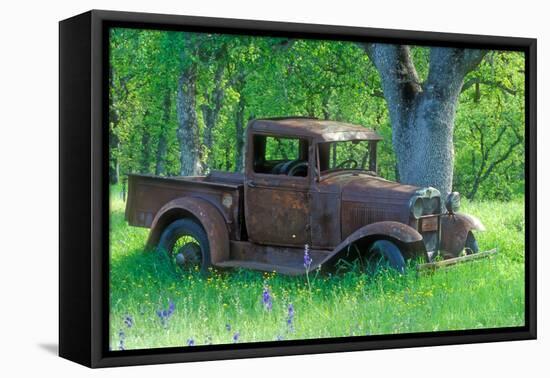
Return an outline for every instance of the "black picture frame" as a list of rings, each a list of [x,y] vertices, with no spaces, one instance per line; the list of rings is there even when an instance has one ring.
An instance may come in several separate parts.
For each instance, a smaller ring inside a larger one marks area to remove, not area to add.
[[[93,10],[60,22],[59,27],[59,168],[60,172],[59,213],[59,356],[90,367],[99,367],[242,358],[379,349],[536,339],[536,51],[536,39],[396,30],[213,18]],[[205,346],[110,352],[108,348],[108,269],[108,134],[105,126],[108,121],[108,56],[107,52],[108,30],[112,26],[278,36],[440,46],[455,46],[524,51],[526,55],[526,194],[525,327],[519,327],[323,339]]]

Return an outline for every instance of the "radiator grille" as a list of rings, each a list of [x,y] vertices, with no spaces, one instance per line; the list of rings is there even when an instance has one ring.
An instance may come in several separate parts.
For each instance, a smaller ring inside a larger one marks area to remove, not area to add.
[[[438,232],[436,231],[431,231],[429,232],[423,232],[422,235],[426,251],[431,252],[436,250],[437,246]]]
[[[381,220],[386,217],[385,211],[380,209],[372,209],[361,207],[357,207],[352,209],[351,220],[354,225],[360,226],[372,223]]]

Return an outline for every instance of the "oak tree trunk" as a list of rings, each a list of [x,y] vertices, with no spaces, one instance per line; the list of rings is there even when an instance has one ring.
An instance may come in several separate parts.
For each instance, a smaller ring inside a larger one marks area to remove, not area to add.
[[[468,49],[433,47],[430,51],[429,73],[425,83],[420,83],[411,55],[410,48],[406,46],[383,44],[369,44],[364,46],[367,53],[379,72],[385,99],[388,106],[392,128],[392,141],[397,160],[400,181],[407,184],[436,187],[444,195],[452,190],[453,166],[454,159],[453,142],[454,121],[458,99],[465,75],[477,66],[485,54],[485,51]]]

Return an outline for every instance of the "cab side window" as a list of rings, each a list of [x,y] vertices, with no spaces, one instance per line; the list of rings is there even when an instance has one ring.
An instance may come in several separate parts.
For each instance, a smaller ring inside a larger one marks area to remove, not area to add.
[[[253,140],[254,146],[254,171],[258,173],[293,176],[298,177],[306,177],[308,174],[308,141],[304,139],[288,137],[282,137],[259,135],[255,135]]]

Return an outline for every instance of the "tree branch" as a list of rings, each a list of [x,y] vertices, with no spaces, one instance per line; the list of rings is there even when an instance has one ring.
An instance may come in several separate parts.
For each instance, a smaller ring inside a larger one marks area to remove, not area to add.
[[[484,80],[483,80],[479,78],[472,78],[465,82],[463,85],[461,92],[465,91],[477,83],[477,84],[481,84],[491,86],[497,87],[498,88],[504,92],[509,94],[511,95],[515,95],[517,94],[517,90],[507,87],[503,84],[496,81]]]
[[[409,103],[415,98],[418,93],[422,92],[422,88],[410,51],[410,47],[405,45],[375,44],[361,44],[360,46],[364,49],[370,59],[376,67],[381,77],[384,94],[387,100],[391,102],[395,102]]]
[[[279,50],[283,51],[288,50],[292,47],[297,40],[298,39],[293,38],[289,38],[276,43],[275,43],[271,46],[272,50],[276,51]]]
[[[430,50],[430,57],[429,72],[425,87],[441,92],[445,92],[460,93],[465,75],[475,68],[483,58],[487,52],[486,50],[478,50],[458,48],[438,47],[432,47]],[[443,81],[442,78],[448,78]]]
[[[488,50],[470,49],[461,49],[463,52],[463,57],[462,59],[465,71],[467,73],[473,70],[479,64],[486,54],[487,54]]]
[[[522,141],[518,139],[518,140],[509,146],[507,150],[504,155],[503,155],[498,159],[491,163],[485,172],[482,178],[481,177],[481,182],[485,180],[496,166],[497,166],[508,159],[508,158],[517,146],[519,146],[522,142]]]

